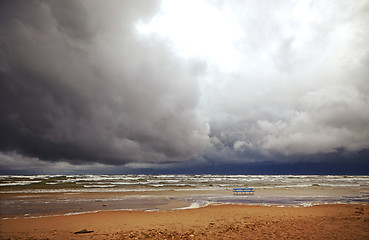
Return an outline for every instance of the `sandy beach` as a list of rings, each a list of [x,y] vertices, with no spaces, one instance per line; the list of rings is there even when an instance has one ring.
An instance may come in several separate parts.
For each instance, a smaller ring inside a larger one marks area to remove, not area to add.
[[[195,209],[147,212],[143,211],[107,211],[77,215],[33,218],[5,219],[1,220],[1,239],[369,239],[369,205],[346,204],[342,205],[330,204],[308,207],[272,207],[240,205],[229,205],[209,206]],[[74,234],[84,229],[94,232]]]

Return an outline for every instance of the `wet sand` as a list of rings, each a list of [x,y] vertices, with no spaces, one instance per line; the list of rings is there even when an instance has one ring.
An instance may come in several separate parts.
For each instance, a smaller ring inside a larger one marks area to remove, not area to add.
[[[7,219],[1,220],[0,239],[369,239],[369,205],[335,205],[331,204],[308,207],[273,207],[238,205],[227,205],[211,206],[195,209],[152,212],[136,211],[109,211],[79,215],[35,218]],[[83,229],[94,232],[79,234],[73,233]]]

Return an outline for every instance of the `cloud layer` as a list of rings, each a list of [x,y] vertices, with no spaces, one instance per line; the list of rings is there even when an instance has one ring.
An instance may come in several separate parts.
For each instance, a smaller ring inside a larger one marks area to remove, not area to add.
[[[262,1],[181,1],[177,2],[167,1],[88,1],[13,1],[1,1],[0,14],[0,158],[4,167],[16,165],[16,158],[26,168],[26,161],[62,161],[69,165],[96,164],[139,166],[167,165],[191,159],[191,163],[218,162],[248,163],[268,160],[280,162],[297,161],[305,156],[313,156],[321,162],[327,154],[337,153],[358,152],[369,148],[369,23],[369,4],[365,1]]]
[[[291,156],[313,155],[337,152],[340,148],[349,151],[357,151],[369,148],[369,95],[368,86],[369,67],[368,63],[369,47],[367,40],[369,36],[368,17],[369,5],[365,2],[325,1],[301,1],[285,3],[263,3],[248,1],[241,4],[230,5],[225,2],[220,8],[232,11],[244,33],[234,46],[242,56],[237,66],[231,71],[215,71],[209,76],[208,91],[204,92],[206,101],[204,108],[211,120],[211,139],[221,159],[229,154],[238,155],[242,161],[254,161],[258,159],[276,159],[273,155],[278,156],[278,161],[286,161]],[[214,148],[209,151],[214,155]]]

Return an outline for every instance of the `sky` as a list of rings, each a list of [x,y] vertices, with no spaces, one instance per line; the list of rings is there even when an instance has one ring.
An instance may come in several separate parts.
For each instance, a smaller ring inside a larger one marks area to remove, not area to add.
[[[0,174],[124,174],[135,173],[156,174],[167,173],[258,174],[369,174],[369,2],[365,0],[300,0],[292,1],[220,0],[146,1],[140,0],[100,1],[2,0],[0,7]]]

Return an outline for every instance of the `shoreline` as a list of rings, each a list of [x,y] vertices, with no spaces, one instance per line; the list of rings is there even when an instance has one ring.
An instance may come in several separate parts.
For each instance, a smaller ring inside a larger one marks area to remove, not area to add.
[[[325,239],[369,239],[369,204],[332,204],[316,205],[308,207],[300,207],[288,206],[284,207],[270,206],[254,206],[241,204],[220,204],[191,209],[160,211],[111,211],[107,210],[98,212],[64,216],[50,216],[35,218],[1,219],[0,239],[70,239],[246,239],[273,239],[294,238],[308,239],[312,238]],[[73,234],[84,229],[94,232],[83,234]]]
[[[256,203],[252,204],[234,203],[207,203],[204,205],[199,205],[196,203],[187,203],[190,205],[182,207],[169,209],[150,209],[146,210],[138,209],[103,209],[81,212],[74,212],[55,214],[35,215],[31,215],[33,216],[27,214],[23,215],[16,215],[8,217],[2,217],[0,214],[0,220],[32,219],[44,218],[53,217],[61,217],[76,216],[80,215],[100,213],[109,212],[140,212],[144,213],[157,212],[168,212],[175,211],[194,210],[208,207],[227,206],[252,207],[260,207],[283,208],[306,208],[320,206],[340,205],[344,206],[348,205],[357,206],[368,206],[369,208],[369,203],[364,203],[360,202],[354,203],[340,203],[334,202],[332,203],[316,203],[308,205],[286,205],[272,204]]]
[[[253,195],[235,195],[229,190],[207,191],[165,191],[132,193],[120,192],[97,192],[93,193],[89,192],[79,193],[1,193],[0,196],[1,219],[7,218],[10,219],[26,217],[38,217],[68,215],[76,215],[90,212],[127,210],[132,211],[138,210],[143,211],[161,211],[203,207],[209,205],[218,205],[230,204],[254,206],[311,206],[329,204],[368,204],[368,191],[363,189],[323,189],[319,188],[301,189],[257,189]]]

